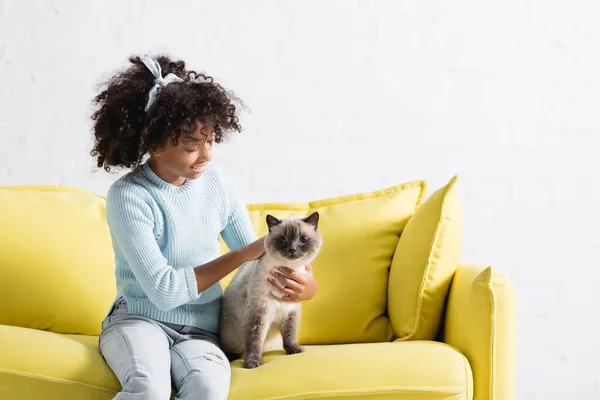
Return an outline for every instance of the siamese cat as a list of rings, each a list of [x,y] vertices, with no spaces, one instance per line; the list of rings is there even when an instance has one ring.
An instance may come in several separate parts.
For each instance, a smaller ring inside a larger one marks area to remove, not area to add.
[[[268,278],[271,270],[284,266],[303,274],[306,273],[305,265],[310,264],[320,251],[322,239],[318,229],[319,213],[315,212],[307,217],[292,217],[279,219],[267,214],[266,221],[269,232],[265,238],[265,254],[258,259],[242,265],[224,292],[220,317],[220,341],[224,352],[244,357],[244,368],[255,368],[262,365],[262,352],[283,348],[287,354],[295,354],[304,351],[297,341],[301,304],[282,301],[284,293],[269,282]]]

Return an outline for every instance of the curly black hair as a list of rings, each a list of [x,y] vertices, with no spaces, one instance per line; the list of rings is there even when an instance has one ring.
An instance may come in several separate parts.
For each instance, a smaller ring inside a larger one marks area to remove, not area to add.
[[[162,148],[169,138],[176,146],[180,135],[191,136],[196,128],[196,121],[199,120],[204,126],[202,133],[206,135],[211,132],[216,143],[221,143],[231,131],[242,131],[236,111],[236,104],[241,101],[206,74],[186,70],[184,61],[172,59],[164,54],[155,57],[161,68],[163,77],[172,72],[185,82],[175,82],[161,88],[154,104],[145,112],[149,91],[154,85],[154,76],[144,64],[139,56],[133,56],[128,59],[133,65],[123,71],[117,73],[104,83],[105,87],[94,99],[93,103],[97,108],[92,115],[95,142],[91,155],[97,158],[97,165],[110,173],[111,167],[137,168],[148,150]]]

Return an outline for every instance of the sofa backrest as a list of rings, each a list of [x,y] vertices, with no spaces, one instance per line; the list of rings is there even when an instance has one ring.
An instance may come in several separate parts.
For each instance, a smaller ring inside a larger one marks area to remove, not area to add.
[[[106,219],[104,198],[83,190],[56,186],[0,187],[0,324],[13,325],[64,333],[96,335],[115,295],[114,255]],[[320,212],[319,230],[324,238],[322,250],[312,265],[320,289],[314,299],[303,303],[299,337],[302,344],[317,344],[386,341],[394,335],[387,313],[387,294],[389,270],[399,237],[411,216],[423,200],[427,182],[415,181],[381,190],[298,204],[257,204],[248,206],[253,225],[259,237],[267,233],[266,214],[282,218],[289,216],[306,216],[315,211]],[[235,272],[222,280],[222,287],[226,287]],[[223,254],[228,248],[220,237]]]
[[[291,216],[307,216],[316,211],[320,213],[319,230],[323,238],[322,248],[312,265],[315,278],[319,286],[318,295],[302,304],[299,341],[304,344],[325,344],[388,341],[393,338],[394,334],[387,312],[387,296],[389,271],[399,238],[408,221],[423,200],[426,188],[426,181],[416,181],[372,192],[355,194],[303,203],[256,204],[248,207],[253,226],[259,236],[267,234],[266,215],[270,214],[279,218]],[[235,272],[221,281],[224,288]],[[228,250],[222,243],[222,253]]]
[[[24,186],[22,187],[0,188],[0,324],[20,326],[62,333],[77,333],[95,335],[100,332],[100,323],[116,293],[114,270],[114,257],[108,228],[106,223],[104,199],[86,191],[56,186]]]

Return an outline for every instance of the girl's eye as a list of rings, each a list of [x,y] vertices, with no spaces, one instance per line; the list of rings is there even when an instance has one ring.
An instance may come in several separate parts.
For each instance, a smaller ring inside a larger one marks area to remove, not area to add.
[[[306,243],[308,241],[308,237],[304,236],[301,236],[300,238],[300,242],[302,243]]]
[[[197,142],[193,142],[189,141],[191,142],[184,142],[184,150],[189,153],[190,153],[194,152],[198,150],[199,146]]]

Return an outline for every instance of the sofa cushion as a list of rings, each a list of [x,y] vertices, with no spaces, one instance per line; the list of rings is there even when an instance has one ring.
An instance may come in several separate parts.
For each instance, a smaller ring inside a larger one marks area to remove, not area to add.
[[[101,327],[101,321],[107,312],[116,292],[114,269],[114,258],[109,231],[105,219],[105,199],[86,191],[56,186],[26,186],[20,187],[0,188],[0,266],[1,270],[0,289],[0,324],[12,325],[47,330],[54,332],[97,335]]]
[[[320,253],[312,264],[315,278],[319,286],[317,295],[302,305],[299,341],[304,344],[323,344],[361,342],[388,341],[392,338],[393,332],[386,313],[388,275],[391,262],[400,235],[414,211],[421,203],[426,187],[425,181],[416,181],[381,190],[298,204],[257,204],[248,206],[253,226],[259,236],[267,234],[266,215],[271,214],[279,218],[294,216],[306,216],[315,211],[320,213],[319,230],[323,238],[323,244]],[[221,281],[224,288],[236,271]],[[228,250],[221,240],[223,254]]]
[[[460,258],[460,250],[462,239],[462,219],[456,187],[458,177],[454,176],[449,183],[435,192],[422,204],[409,221],[398,243],[390,271],[389,294],[389,314],[394,330],[398,337],[404,340],[431,340],[435,338],[441,322],[442,315],[450,284]]]
[[[107,400],[112,398],[120,388],[118,380],[106,364],[98,350],[98,337],[94,336],[63,334],[18,327],[0,325],[0,399],[9,399],[78,400],[82,399],[97,400]]]
[[[264,357],[264,364],[257,369],[244,369],[242,360],[232,362],[232,376],[229,400],[264,399],[330,399],[334,398],[369,399],[452,399],[457,400],[472,399],[472,373],[467,359],[453,348],[442,343],[425,341],[373,343],[317,346],[307,346],[306,352],[294,355],[286,355],[281,352],[267,353]]]
[[[472,375],[468,361],[453,348],[441,343],[425,341],[308,346],[305,352],[297,355],[285,355],[281,352],[265,353],[263,366],[252,370],[244,369],[241,360],[233,361],[230,400],[263,399],[348,398],[389,399],[472,399]],[[120,390],[120,384],[99,353],[95,336],[61,334],[24,328],[0,325],[0,399],[91,400],[109,400]]]

